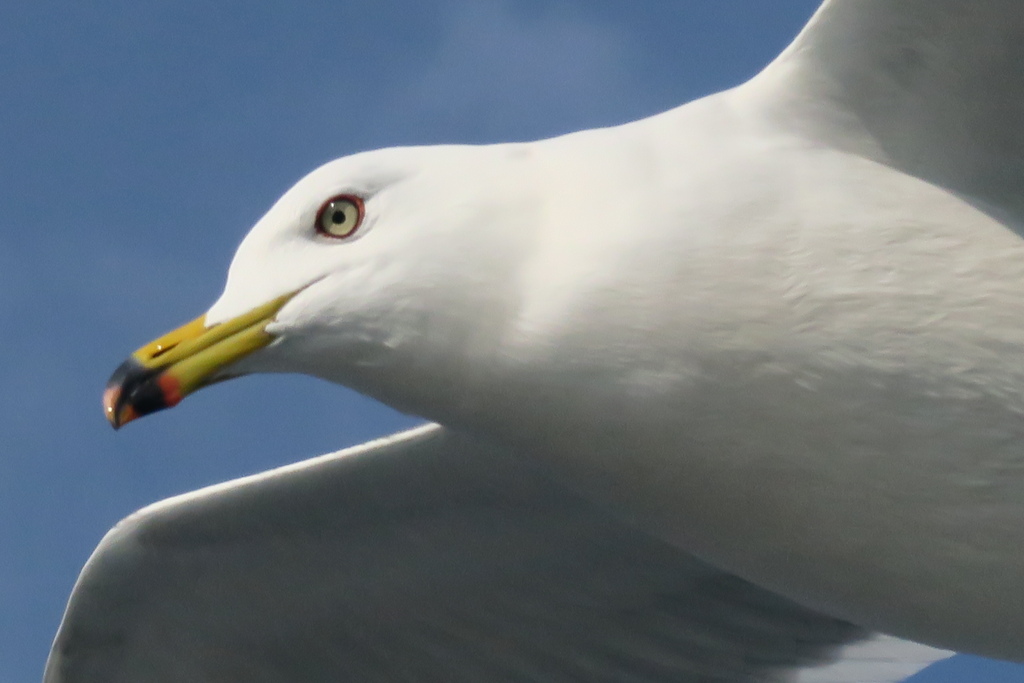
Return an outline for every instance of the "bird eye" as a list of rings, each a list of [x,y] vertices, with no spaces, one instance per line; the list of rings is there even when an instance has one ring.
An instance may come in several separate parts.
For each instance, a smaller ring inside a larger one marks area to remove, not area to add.
[[[321,207],[316,219],[316,229],[318,233],[332,238],[341,239],[351,236],[357,229],[363,220],[364,206],[363,201],[358,197],[351,195],[340,195],[329,200]]]

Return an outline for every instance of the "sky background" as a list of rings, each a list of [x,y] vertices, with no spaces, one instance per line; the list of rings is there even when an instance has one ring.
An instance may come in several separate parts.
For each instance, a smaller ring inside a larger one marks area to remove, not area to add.
[[[818,0],[519,0],[203,2],[5,0],[0,11],[0,379],[0,658],[0,683],[37,682],[75,576],[106,529],[131,511],[164,497],[365,441],[418,423],[340,387],[305,377],[251,377],[219,385],[114,434],[100,410],[100,391],[113,368],[135,347],[205,311],[218,295],[234,248],[253,223],[290,184],[323,161],[361,150],[403,144],[525,140],[640,118],[743,81],[778,54],[811,14]],[[914,677],[915,682],[1024,683],[1024,667],[960,656]]]

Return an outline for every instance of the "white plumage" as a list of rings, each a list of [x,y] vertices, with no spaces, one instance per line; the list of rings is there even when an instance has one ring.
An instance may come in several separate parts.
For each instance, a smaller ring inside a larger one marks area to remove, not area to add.
[[[443,425],[166,501],[136,514],[111,531],[81,574],[47,668],[47,682],[356,680],[895,681],[946,652],[873,635],[877,632],[998,657],[1024,660],[1023,536],[1024,248],[1019,235],[1024,174],[1024,6],[1012,0],[830,0],[789,48],[759,76],[737,88],[635,123],[532,143],[381,150],[337,160],[313,172],[283,196],[244,240],[206,324],[225,323],[296,290],[266,329],[276,341],[224,369],[223,374],[296,370],[336,381]],[[353,239],[332,242],[312,230],[322,204],[338,194],[365,200],[365,218]]]

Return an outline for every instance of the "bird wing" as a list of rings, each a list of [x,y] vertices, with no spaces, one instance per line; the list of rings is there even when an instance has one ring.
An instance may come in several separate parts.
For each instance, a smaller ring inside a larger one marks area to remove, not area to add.
[[[875,634],[810,610],[703,563],[679,549],[650,538],[564,490],[509,454],[434,425],[395,437],[173,498],[146,508],[122,521],[104,538],[78,579],[47,665],[45,683],[372,681],[645,681],[800,681],[857,681],[864,683],[895,681],[950,653]]]
[[[744,90],[762,101],[778,122],[819,142],[862,155],[951,190],[1002,217],[1024,222],[1024,3],[1018,0],[827,0],[792,44]]]

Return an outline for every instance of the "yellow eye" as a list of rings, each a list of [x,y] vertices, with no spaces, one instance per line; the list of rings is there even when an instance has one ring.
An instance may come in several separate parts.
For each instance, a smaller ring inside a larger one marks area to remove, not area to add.
[[[321,208],[316,219],[316,231],[321,234],[332,238],[343,239],[351,236],[358,228],[363,220],[364,206],[362,199],[353,195],[341,195],[328,200]]]

